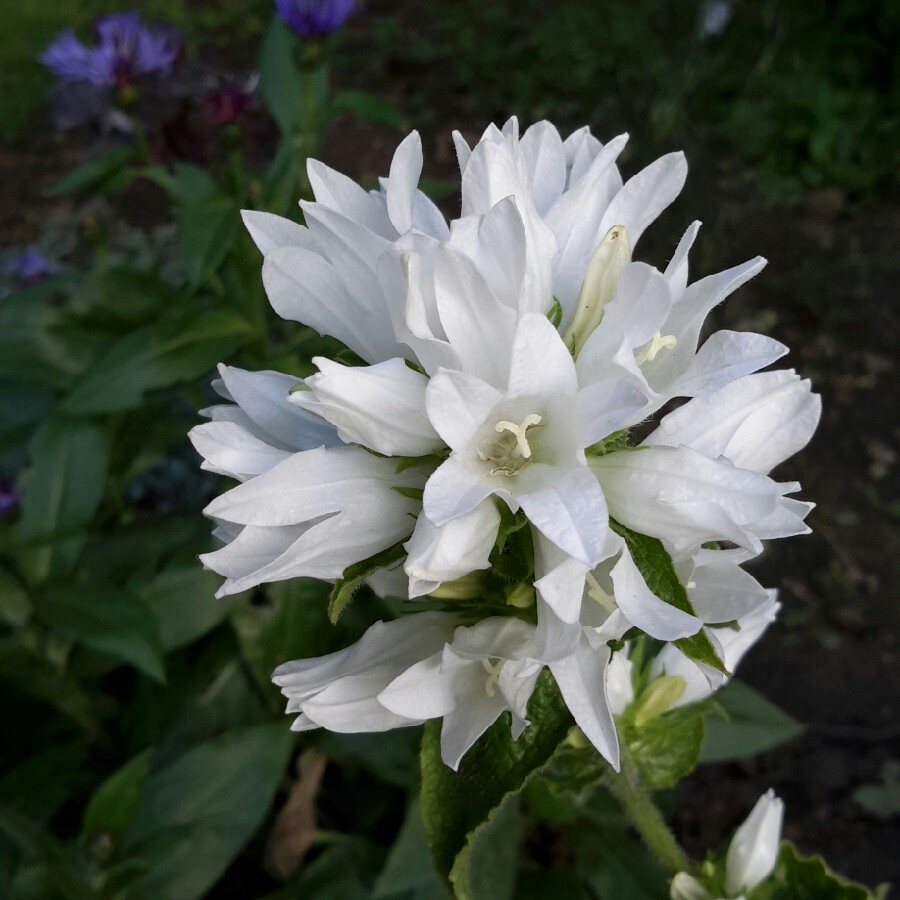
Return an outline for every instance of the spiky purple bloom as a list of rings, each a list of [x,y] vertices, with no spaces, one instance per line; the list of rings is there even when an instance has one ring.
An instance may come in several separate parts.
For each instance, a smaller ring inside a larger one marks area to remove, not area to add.
[[[217,86],[203,97],[203,110],[205,118],[213,125],[224,125],[234,122],[255,105],[257,88],[259,80],[259,75],[255,73],[245,78],[221,77]]]
[[[276,11],[282,20],[299,35],[306,38],[327,36],[337,30],[355,10],[357,6],[357,0],[275,0]]]
[[[8,257],[3,267],[4,273],[11,277],[18,287],[24,287],[36,284],[51,276],[59,273],[61,267],[45,255],[38,247],[31,245],[15,253]]]
[[[98,87],[123,87],[139,76],[153,72],[166,72],[171,68],[181,48],[181,39],[175,31],[170,29],[148,28],[142,24],[140,11],[113,14],[99,19],[96,25],[98,40],[94,46],[88,47],[78,39],[72,30],[63,31],[37,59],[64,81],[87,81]]]

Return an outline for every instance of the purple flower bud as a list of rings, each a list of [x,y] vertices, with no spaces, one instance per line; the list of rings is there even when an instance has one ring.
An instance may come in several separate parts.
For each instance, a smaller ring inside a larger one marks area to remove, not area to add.
[[[325,36],[337,30],[355,10],[357,6],[356,0],[275,0],[277,14],[287,25],[299,35],[306,38]]]
[[[61,267],[56,263],[48,258],[38,247],[32,245],[8,257],[3,267],[4,273],[11,277],[17,286],[25,287],[39,283],[51,276],[59,273]]]
[[[214,125],[224,125],[235,121],[255,104],[255,94],[259,79],[258,73],[243,79],[222,77],[219,84],[203,97],[203,113],[207,121]]]
[[[115,14],[101,18],[96,25],[98,42],[91,48],[80,42],[71,30],[63,31],[39,57],[39,61],[50,69],[63,81],[87,81],[98,87],[123,87],[131,83],[136,77],[153,72],[168,72],[181,49],[181,39],[173,29],[146,28],[141,22],[141,14],[136,11]]]
[[[0,518],[17,508],[20,502],[20,496],[14,485],[9,481],[4,478],[0,477]]]

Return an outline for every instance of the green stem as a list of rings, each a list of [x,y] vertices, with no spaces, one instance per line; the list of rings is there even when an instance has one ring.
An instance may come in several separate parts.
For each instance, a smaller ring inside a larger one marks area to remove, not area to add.
[[[692,869],[691,863],[663,819],[649,792],[643,783],[639,772],[632,760],[623,754],[620,773],[609,771],[603,782],[620,803],[627,818],[639,833],[650,850],[667,872],[672,875]]]

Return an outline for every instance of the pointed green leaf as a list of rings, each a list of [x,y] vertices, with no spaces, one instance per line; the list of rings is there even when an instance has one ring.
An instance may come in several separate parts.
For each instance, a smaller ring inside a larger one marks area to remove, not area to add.
[[[97,789],[92,796],[85,810],[82,825],[82,834],[90,839],[104,834],[119,837],[130,824],[136,813],[142,789],[150,770],[150,751],[147,750],[134,757],[108,777]]]
[[[426,724],[421,753],[422,784],[421,789],[423,817],[430,847],[439,872],[448,880],[459,855],[469,843],[471,833],[484,824],[509,795],[518,793],[532,776],[546,764],[568,732],[573,721],[560,696],[552,677],[546,670],[539,678],[528,708],[530,724],[516,742],[512,739],[509,714],[503,714],[465,755],[456,773],[441,761],[440,748],[441,721],[433,720]],[[466,879],[462,869],[455,869],[454,880],[461,885]]]
[[[751,687],[739,681],[732,681],[715,695],[716,704],[725,715],[709,717],[706,723],[706,732],[700,760],[709,763],[746,758],[771,749],[795,737],[803,731],[804,726]]]
[[[679,580],[672,560],[660,540],[631,530],[614,520],[610,520],[610,527],[624,539],[635,563],[650,590],[660,599],[682,611],[692,615],[696,614],[686,590]],[[687,657],[711,666],[724,673],[730,675],[707,634],[702,628],[696,635],[673,642]]]
[[[77,560],[83,541],[80,530],[93,516],[102,499],[107,471],[107,436],[101,429],[90,423],[55,411],[36,433],[29,447],[31,463],[23,482],[22,516],[19,525],[20,536],[33,547],[24,553],[23,567],[31,581],[40,583],[52,574],[63,575],[69,572]]]
[[[36,614],[54,630],[89,647],[135,667],[157,681],[165,681],[162,649],[155,617],[141,598],[107,586],[71,586],[53,587],[36,607]]]
[[[364,580],[380,570],[389,566],[403,558],[405,552],[402,541],[366,559],[347,567],[342,576],[334,585],[329,599],[328,612],[332,624],[336,623],[345,608],[351,601]]]
[[[831,871],[821,856],[801,857],[796,848],[790,841],[783,841],[778,861],[772,876],[752,894],[753,900],[881,900],[887,896],[888,886],[883,885],[873,891],[860,884],[854,883]]]

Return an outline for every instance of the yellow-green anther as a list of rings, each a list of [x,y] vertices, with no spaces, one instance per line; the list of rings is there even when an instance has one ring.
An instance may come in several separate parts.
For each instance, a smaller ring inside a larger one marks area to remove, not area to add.
[[[565,342],[575,357],[580,352],[591,333],[597,328],[603,316],[604,308],[615,296],[619,273],[624,266],[631,262],[631,245],[624,226],[616,225],[608,231],[593,253],[573,314],[563,336]]]
[[[428,595],[434,598],[448,600],[469,600],[481,596],[482,588],[482,574],[478,572],[473,572],[458,579],[448,582],[444,582]]]
[[[529,608],[535,604],[535,594],[533,585],[522,582],[514,586],[507,587],[505,591],[506,595],[506,604],[518,608]]]
[[[685,690],[687,684],[682,676],[661,676],[652,682],[641,695],[635,708],[634,721],[636,726],[641,727],[665,712],[681,697]]]

